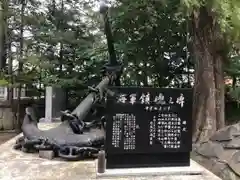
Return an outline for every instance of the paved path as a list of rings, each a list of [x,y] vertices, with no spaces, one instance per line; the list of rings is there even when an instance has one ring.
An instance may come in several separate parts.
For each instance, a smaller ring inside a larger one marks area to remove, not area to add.
[[[51,160],[42,159],[38,157],[38,154],[27,154],[19,151],[13,150],[12,146],[13,146],[15,142],[17,137],[21,136],[20,134],[14,138],[8,141],[0,146],[0,180],[96,180],[96,165],[95,161],[86,161],[70,162],[62,161],[57,159]],[[201,166],[199,167],[204,169],[204,175],[181,175],[170,176],[138,177],[116,177],[111,179],[118,180],[210,180],[221,180]],[[47,129],[52,127],[54,125],[45,124],[38,126],[42,129]],[[107,180],[109,179],[103,178],[98,178],[101,180]]]

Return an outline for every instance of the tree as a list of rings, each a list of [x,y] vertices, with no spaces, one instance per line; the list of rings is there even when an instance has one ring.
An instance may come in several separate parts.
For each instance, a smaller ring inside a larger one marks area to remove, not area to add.
[[[191,66],[189,62],[189,55],[187,55],[186,47],[187,43],[186,20],[182,17],[176,17],[176,15],[178,4],[175,0],[168,6],[163,6],[162,1],[151,1],[143,0],[132,1],[116,0],[116,7],[111,10],[113,29],[118,55],[124,63],[125,69],[122,80],[124,84],[129,85],[165,87],[174,86],[183,87],[187,85],[187,84],[183,77],[189,73],[188,70]]]
[[[89,9],[88,3],[73,1],[53,1],[44,3],[45,9],[44,11],[36,11],[36,7],[43,6],[42,2],[36,0],[34,5],[28,6],[24,17],[25,27],[28,31],[29,36],[25,38],[26,49],[25,56],[24,74],[25,84],[33,85],[35,90],[39,83],[46,85],[54,85],[69,89],[69,94],[73,94],[71,89],[77,88],[82,89],[87,87],[87,85],[91,85],[90,81],[94,79],[95,83],[102,77],[96,76],[99,71],[102,63],[98,56],[96,44],[101,44],[98,34],[94,34],[96,25],[95,23],[96,13]],[[79,95],[75,95],[74,98],[77,99]]]
[[[27,4],[27,0],[21,0],[20,20],[20,27],[19,44],[20,44],[19,49],[18,69],[18,73],[17,71],[18,77],[20,77],[22,76],[23,67],[24,63],[24,33],[24,18],[25,8]],[[19,130],[21,127],[21,118],[20,114],[21,108],[21,99],[22,83],[20,78],[17,94],[17,102],[18,100],[17,107],[17,123]]]
[[[224,111],[224,65],[227,60],[227,56],[232,45],[231,42],[235,40],[239,33],[239,10],[240,6],[239,2],[235,0],[228,1],[216,0],[206,1],[194,0],[196,1],[183,0],[182,4],[190,18],[191,24],[192,42],[195,65],[194,106],[193,118],[194,126],[194,141],[199,142],[207,140],[216,130],[223,127],[225,118]]]
[[[118,57],[124,64],[124,72],[122,78],[122,84],[129,85],[163,87],[191,87],[191,83],[193,64],[192,57],[194,57],[195,71],[194,105],[195,139],[201,141],[206,139],[218,129],[224,126],[224,87],[223,80],[224,72],[228,51],[231,47],[230,39],[238,36],[238,22],[233,14],[235,10],[229,12],[230,6],[238,7],[233,0],[227,3],[222,1],[198,1],[183,0],[180,6],[178,0],[174,0],[164,3],[160,1],[138,0],[134,1],[116,0],[111,10],[111,21]],[[12,81],[24,84],[33,89],[39,89],[39,84],[61,86],[69,89],[69,93],[75,100],[79,101],[80,97],[84,96],[84,92],[78,93],[76,89],[84,90],[89,85],[95,84],[100,81],[99,71],[107,57],[106,43],[100,24],[99,13],[91,10],[92,1],[86,2],[70,0],[52,1],[28,0],[23,14],[21,4],[13,4],[14,15],[8,23],[11,40],[11,46],[15,46],[20,51],[11,53],[14,62],[19,56],[19,63],[21,71],[21,76],[16,76],[14,69]],[[179,7],[184,7],[188,16],[180,12]],[[190,45],[187,49],[189,33],[188,26],[190,30]],[[23,32],[27,32],[22,42]],[[21,69],[21,65],[24,61],[24,65]],[[39,10],[41,6],[45,7]]]
[[[0,2],[0,33],[0,68],[2,71],[4,67],[5,68],[7,56],[7,42],[6,44],[7,38],[7,13],[8,5],[8,1],[4,0]]]

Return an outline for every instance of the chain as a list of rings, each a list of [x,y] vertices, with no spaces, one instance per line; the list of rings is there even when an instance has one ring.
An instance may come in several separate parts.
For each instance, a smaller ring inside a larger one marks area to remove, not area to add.
[[[93,147],[87,147],[67,146],[60,146],[56,143],[49,140],[45,138],[38,138],[31,140],[29,140],[24,137],[19,137],[21,138],[18,138],[14,146],[14,149],[18,150],[22,149],[21,150],[26,152],[37,151],[44,151],[51,150],[55,152],[58,156],[66,160],[79,160],[92,157],[96,154],[98,154],[98,153],[101,148],[102,147],[97,148]],[[99,145],[102,143],[98,142],[97,142],[93,144],[95,145]]]
[[[65,147],[61,147],[58,152],[58,156],[64,159],[69,160],[79,160],[92,157],[99,152],[99,149],[91,147],[84,147],[68,146],[63,146]]]

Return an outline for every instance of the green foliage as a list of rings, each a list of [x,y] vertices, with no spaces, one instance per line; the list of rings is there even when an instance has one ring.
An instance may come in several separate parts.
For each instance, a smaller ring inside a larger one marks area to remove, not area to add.
[[[208,11],[209,15],[213,17],[217,23],[219,23],[220,26],[223,33],[226,33],[227,37],[231,39],[230,41],[239,41],[240,35],[240,1],[236,0],[181,0],[181,4],[180,8],[181,12],[185,12],[189,17],[192,13],[196,13],[203,7],[208,9]]]
[[[7,80],[5,79],[0,79],[0,86],[7,86],[9,84]]]
[[[231,88],[229,92],[230,96],[240,105],[240,87],[237,87],[233,89]]]
[[[186,16],[191,14],[203,6],[208,7],[209,11],[216,17],[216,21],[220,22],[223,32],[227,33],[229,39],[237,40],[239,31],[239,2],[236,0],[212,0],[208,1],[204,0],[180,0],[181,4],[176,0],[169,1],[163,0],[158,1],[138,0],[134,1],[116,0],[110,12],[110,16],[118,59],[124,63],[124,72],[122,78],[123,85],[155,86],[156,87],[184,87],[189,86],[189,76],[192,82],[193,74],[193,64],[191,61],[191,55],[187,47],[188,31],[187,27],[188,19]],[[32,0],[27,2],[23,23],[25,35],[24,40],[24,63],[23,72],[18,76],[14,70],[13,77],[14,83],[23,83],[34,89],[48,85],[54,85],[64,87],[71,89],[85,89],[87,85],[95,84],[101,79],[99,71],[102,66],[108,59],[107,47],[103,31],[102,22],[99,13],[92,10],[94,1],[71,1],[67,0],[55,1],[48,1]],[[20,35],[19,30],[21,23],[21,13],[20,15],[21,4],[17,4],[10,0],[9,23],[9,39],[14,47],[19,50],[19,41]],[[235,56],[226,71],[229,76],[239,76],[239,70],[240,66]],[[19,51],[12,51],[11,58],[16,62],[18,59]]]
[[[227,68],[226,69],[227,74],[231,76],[231,77],[236,76],[234,77],[239,77],[240,75],[240,55],[236,55],[236,56],[231,57],[231,62]]]
[[[228,53],[228,58],[225,65],[225,71],[228,78],[232,80],[232,85],[228,88],[230,88],[229,94],[233,100],[239,104],[240,96],[239,82],[240,72],[240,62],[239,47],[235,48],[240,39],[240,1],[238,0],[181,0],[181,5],[179,9],[180,14],[182,13],[186,15],[190,18],[195,17],[194,19],[201,18],[200,13],[203,9],[207,10],[208,15],[213,19],[212,25],[215,29],[216,38],[220,39],[227,42],[227,46],[230,46],[223,49],[225,50],[229,48],[230,52],[226,51]],[[219,30],[215,27],[220,27],[221,31],[217,32]]]
[[[69,1],[65,0],[57,1],[45,1],[35,0],[27,1],[26,8],[23,14],[21,14],[21,3],[15,3],[11,0],[10,2],[9,21],[9,38],[15,50],[10,55],[14,61],[24,61],[23,71],[19,74],[14,70],[13,75],[6,76],[9,80],[11,76],[15,85],[25,84],[32,89],[52,85],[66,87],[69,89],[85,89],[87,85],[96,84],[101,78],[99,71],[102,66],[108,59],[107,47],[102,27],[102,21],[98,12],[93,12],[92,7],[95,1]],[[183,16],[175,16],[179,6],[176,0],[165,6],[166,1],[160,1],[150,2],[146,0],[129,1],[117,0],[115,6],[111,10],[110,16],[118,58],[125,66],[122,82],[124,85],[159,86],[163,87],[170,86],[175,86],[179,87],[186,82],[184,75],[188,74],[188,69],[192,67],[188,62],[190,57],[186,49],[186,41],[187,37],[186,28],[186,22]],[[24,38],[23,59],[19,59],[19,54],[20,28],[22,24],[24,27]],[[23,16],[23,22],[21,22],[21,16]]]
[[[89,63],[94,50],[93,46],[95,39],[92,33],[89,32],[92,27],[87,27],[84,21],[77,17],[82,17],[82,12],[77,8],[82,5],[73,1],[52,1],[47,4],[45,12],[36,11],[37,5],[39,6],[43,5],[39,1],[35,1],[35,4],[28,5],[30,12],[24,16],[26,29],[30,29],[30,38],[25,38],[26,56],[24,66],[24,71],[29,73],[24,73],[29,81],[29,83],[36,82],[40,77],[42,83],[46,85],[50,84],[50,85],[54,84],[60,86],[78,85],[87,81],[89,72],[86,72],[84,69],[90,66],[93,67],[91,62]],[[68,6],[72,8],[67,9]],[[84,81],[82,77],[86,78]]]
[[[163,6],[163,1],[128,1],[118,0],[117,3],[121,4],[111,10],[114,37],[115,37],[117,51],[126,68],[122,79],[125,85],[159,86],[164,87],[171,86],[171,83],[179,79],[183,80],[182,74],[187,74],[186,69],[188,63],[186,48],[187,41],[186,22],[182,17],[181,21],[175,14],[177,11],[177,3],[175,2],[168,6]]]

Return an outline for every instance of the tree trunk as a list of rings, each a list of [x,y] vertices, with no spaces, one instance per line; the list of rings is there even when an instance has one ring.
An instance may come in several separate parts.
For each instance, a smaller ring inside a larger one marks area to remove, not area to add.
[[[20,43],[20,51],[19,55],[18,70],[18,75],[20,78],[23,69],[23,54],[24,48],[23,50],[24,42],[23,36],[24,30],[24,23],[23,25],[24,12],[26,4],[25,0],[22,0],[21,9],[21,16],[20,33],[20,39],[19,37]],[[21,108],[21,94],[22,86],[21,79],[20,79],[17,94],[17,121],[18,129],[21,129],[21,118],[20,114]]]
[[[217,56],[215,59],[215,67],[214,71],[215,77],[216,95],[216,113],[217,125],[217,129],[220,129],[224,127],[225,125],[225,91],[224,76],[223,61],[222,57],[217,55]]]
[[[232,88],[235,89],[236,87],[237,80],[236,76],[232,76]]]
[[[214,51],[212,46],[213,38],[213,20],[208,14],[207,10],[203,7],[204,8],[200,8],[199,12],[194,12],[193,17],[193,47],[195,62],[195,77],[194,94],[193,113],[194,127],[193,125],[194,133],[193,138],[194,142],[200,142],[207,141],[212,134],[217,130],[216,123],[216,100],[215,91],[216,89],[214,71]]]
[[[8,91],[7,98],[11,106],[12,110],[12,112],[14,112],[13,101],[13,83],[14,85],[13,78],[13,59],[12,48],[11,50],[12,46],[12,30],[7,26],[6,42],[8,51],[7,55],[8,54],[7,58],[8,60],[8,68],[7,73],[9,77],[9,79],[8,80],[10,85],[8,87]],[[14,123],[16,123],[15,121],[14,119]]]
[[[64,45],[61,39],[60,45],[59,60],[59,66],[60,64],[59,69],[59,76],[61,79],[62,74],[63,64],[63,51]],[[61,19],[57,27],[57,28],[60,32],[62,29],[61,29],[63,26],[63,19]],[[64,1],[62,0],[61,3],[61,12],[64,13]]]
[[[6,41],[7,29],[7,2],[9,1],[2,0],[4,1],[0,1],[0,70],[3,70],[6,65],[7,53],[7,48],[6,44],[7,45]]]
[[[13,61],[11,47],[11,43],[9,40],[8,45],[8,68],[9,82],[10,86],[8,88],[8,100],[13,110],[13,69],[12,67]]]

